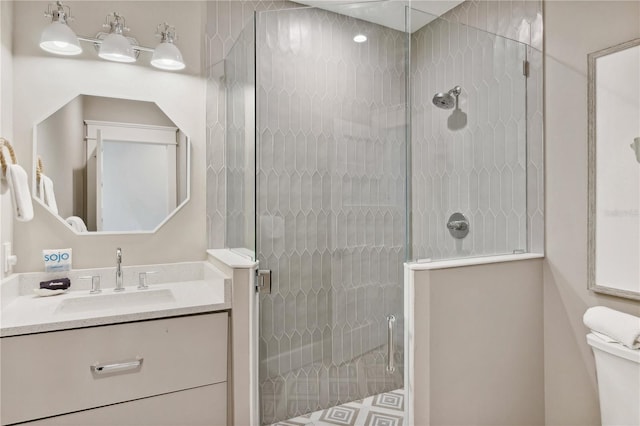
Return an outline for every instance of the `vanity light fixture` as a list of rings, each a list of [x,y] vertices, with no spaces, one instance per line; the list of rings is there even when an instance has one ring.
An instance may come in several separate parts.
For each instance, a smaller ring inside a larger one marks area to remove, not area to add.
[[[51,19],[51,23],[43,30],[39,44],[42,49],[51,53],[62,55],[77,55],[83,52],[79,44],[78,38],[73,30],[68,26],[67,22],[73,20],[69,6],[63,6],[59,0],[55,5],[49,4],[47,11],[45,11],[45,16]]]
[[[154,67],[165,70],[180,70],[186,68],[180,51],[174,43],[176,36],[175,28],[165,22],[157,26],[157,33],[161,38],[161,42],[155,49],[150,63]]]
[[[141,51],[152,53],[151,65],[162,70],[177,71],[185,68],[185,64],[180,51],[175,44],[176,36],[176,28],[166,23],[158,25],[157,35],[161,38],[161,42],[155,49],[138,45],[135,38],[125,36],[124,32],[130,30],[125,25],[125,17],[115,12],[107,16],[104,26],[109,29],[108,33],[100,32],[94,37],[77,36],[67,24],[71,19],[70,8],[59,1],[54,4],[49,4],[45,16],[51,18],[52,22],[43,30],[39,47],[48,52],[63,55],[77,55],[83,52],[78,41],[93,43],[98,52],[98,56],[103,59],[118,62],[131,63],[136,61]]]
[[[103,59],[118,62],[123,62],[128,63],[136,61],[137,57],[134,52],[133,43],[123,35],[124,31],[130,30],[125,25],[125,18],[114,11],[114,13],[106,17],[106,23],[102,25],[110,30],[108,34],[98,34],[98,38],[101,42],[98,48],[98,56]]]

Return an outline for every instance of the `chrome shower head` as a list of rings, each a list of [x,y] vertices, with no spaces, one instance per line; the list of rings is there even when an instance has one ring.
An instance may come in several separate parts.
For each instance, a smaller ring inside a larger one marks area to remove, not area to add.
[[[455,107],[457,103],[457,99],[461,92],[461,86],[456,86],[446,93],[437,93],[434,97],[432,101],[435,106],[442,109],[451,109]]]
[[[452,109],[455,105],[455,98],[451,94],[447,93],[437,93],[432,100],[434,105],[442,109]]]

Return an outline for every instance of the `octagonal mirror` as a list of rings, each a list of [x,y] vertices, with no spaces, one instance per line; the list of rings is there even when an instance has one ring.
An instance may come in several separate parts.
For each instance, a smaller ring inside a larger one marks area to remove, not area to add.
[[[33,195],[38,202],[76,233],[144,233],[155,232],[189,201],[190,187],[190,140],[155,103],[142,101],[85,95],[79,95],[36,125],[34,131],[34,154]]]

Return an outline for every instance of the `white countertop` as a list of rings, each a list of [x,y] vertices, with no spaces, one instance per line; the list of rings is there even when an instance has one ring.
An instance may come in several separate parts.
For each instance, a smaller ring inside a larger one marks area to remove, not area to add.
[[[0,317],[0,337],[4,337],[127,322],[226,310],[231,308],[231,281],[219,274],[205,262],[192,264],[197,268],[202,268],[201,273],[187,273],[189,281],[181,281],[150,283],[147,290],[138,290],[137,285],[125,286],[125,291],[116,293],[112,287],[103,287],[101,294],[90,294],[86,285],[76,285],[76,280],[72,279],[71,291],[60,295],[45,297],[39,297],[32,293],[34,287],[33,280],[13,276],[2,282],[2,309]],[[189,264],[179,264],[180,269],[188,268]],[[91,274],[91,271],[84,270],[82,274]],[[162,265],[161,270],[171,266]],[[162,281],[162,277],[155,280]]]

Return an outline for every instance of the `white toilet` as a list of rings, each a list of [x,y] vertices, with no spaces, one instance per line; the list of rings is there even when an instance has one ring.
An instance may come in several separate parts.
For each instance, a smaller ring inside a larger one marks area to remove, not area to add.
[[[587,343],[592,347],[595,358],[598,384],[602,426],[640,426],[640,350],[632,350],[618,343],[610,343],[590,332],[587,336]]]

